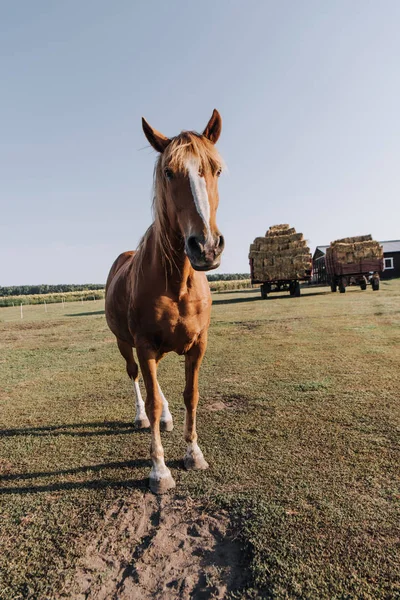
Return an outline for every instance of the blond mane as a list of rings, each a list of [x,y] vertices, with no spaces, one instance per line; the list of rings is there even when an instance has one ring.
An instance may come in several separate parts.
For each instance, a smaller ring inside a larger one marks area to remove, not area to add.
[[[191,158],[196,158],[202,171],[206,172],[211,170],[214,171],[223,167],[222,160],[216,147],[205,137],[195,132],[190,132],[184,131],[173,139],[164,152],[159,158],[158,162],[162,168],[169,167],[174,170],[186,172],[186,161]]]
[[[187,159],[194,158],[199,162],[199,170],[205,174],[210,172],[214,173],[224,168],[224,163],[216,147],[205,137],[195,132],[185,131],[173,138],[163,153],[158,158],[154,170],[154,193],[152,206],[154,221],[141,240],[137,252],[137,258],[141,264],[141,257],[145,251],[148,242],[152,233],[154,233],[156,241],[159,245],[166,272],[176,265],[174,248],[171,242],[171,229],[168,221],[166,201],[166,184],[167,180],[164,171],[167,167],[177,172],[187,172]]]

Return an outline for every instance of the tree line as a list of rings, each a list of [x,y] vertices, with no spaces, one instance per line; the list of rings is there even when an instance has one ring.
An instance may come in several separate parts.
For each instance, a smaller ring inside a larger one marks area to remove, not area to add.
[[[219,281],[223,281],[240,280],[250,279],[250,273],[232,273],[222,274],[218,273],[216,274],[207,274],[207,278],[209,282]]]
[[[40,285],[6,286],[0,286],[0,296],[6,297],[11,296],[19,296],[28,295],[47,294],[62,293],[78,291],[86,291],[104,289],[106,284],[62,284],[52,285],[42,284]],[[250,277],[249,273],[235,273],[221,274],[207,274],[208,282],[238,280],[249,279]]]
[[[78,291],[86,291],[104,289],[106,284],[62,284],[52,285],[42,284],[40,285],[8,286],[4,287],[0,287],[0,296],[19,296],[28,295],[47,294],[62,293]]]

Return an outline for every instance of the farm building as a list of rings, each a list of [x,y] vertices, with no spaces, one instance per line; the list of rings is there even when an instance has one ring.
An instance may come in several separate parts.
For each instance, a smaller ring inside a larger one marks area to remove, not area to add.
[[[384,241],[380,242],[383,247],[384,257],[384,270],[380,277],[383,279],[389,279],[397,277],[400,277],[400,240],[393,240],[389,241]]]
[[[317,246],[313,256],[313,275],[312,279],[313,283],[319,283],[323,284],[327,283],[326,262],[325,260],[327,245],[322,246]]]
[[[381,279],[389,279],[397,277],[400,277],[400,240],[393,240],[389,241],[380,241],[379,243],[383,246],[384,260],[384,270],[381,274]],[[313,256],[313,283],[327,284],[326,260],[326,250],[329,245],[324,245],[320,246],[317,246]]]

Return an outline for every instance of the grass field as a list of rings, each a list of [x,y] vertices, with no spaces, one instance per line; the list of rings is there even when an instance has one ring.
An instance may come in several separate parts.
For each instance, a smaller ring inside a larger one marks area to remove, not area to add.
[[[215,294],[208,350],[202,369],[198,425],[200,445],[211,468],[204,472],[184,472],[180,462],[186,449],[182,438],[184,359],[168,355],[160,366],[160,381],[175,420],[175,430],[162,436],[167,461],[177,482],[176,495],[201,502],[207,511],[227,509],[236,535],[242,545],[245,580],[231,598],[387,599],[400,597],[399,523],[400,331],[400,281],[382,282],[380,292],[349,288],[345,294],[333,294],[326,288],[305,289],[301,298],[274,294],[263,302],[256,289]],[[1,416],[0,491],[0,597],[5,600],[28,598],[56,598],[85,549],[85,541],[96,531],[109,507],[117,501],[130,500],[145,491],[149,472],[149,434],[133,431],[133,393],[122,362],[104,317],[104,301],[52,305],[46,314],[42,306],[27,306],[21,321],[18,307],[0,308],[0,392]]]

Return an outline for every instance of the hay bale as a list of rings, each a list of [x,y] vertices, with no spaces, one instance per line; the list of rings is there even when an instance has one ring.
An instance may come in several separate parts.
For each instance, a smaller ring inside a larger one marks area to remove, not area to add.
[[[301,233],[296,233],[295,228],[291,228],[287,223],[270,227],[263,238],[257,237],[250,246],[249,257],[252,262],[252,268],[253,278],[260,281],[265,281],[303,279],[309,277],[312,267],[312,259],[310,251],[306,241]]]
[[[371,241],[372,239],[372,234],[368,234],[363,236],[350,237],[337,240],[336,241],[331,243],[331,244],[342,243],[355,243],[360,242]]]
[[[287,235],[295,233],[295,229],[294,228],[290,228],[289,225],[284,224],[286,225],[279,225],[271,227],[270,228],[266,233],[266,237],[274,237],[282,235]]]
[[[360,263],[363,261],[376,260],[383,260],[383,248],[377,241],[373,240],[371,234],[366,235],[346,238],[333,241],[327,249],[326,254],[326,260],[330,271],[334,271],[334,265],[355,265],[355,271],[357,263],[361,267]]]
[[[276,225],[270,226],[269,230],[272,231],[284,229],[286,229],[290,228],[290,225],[288,224],[278,224]]]

